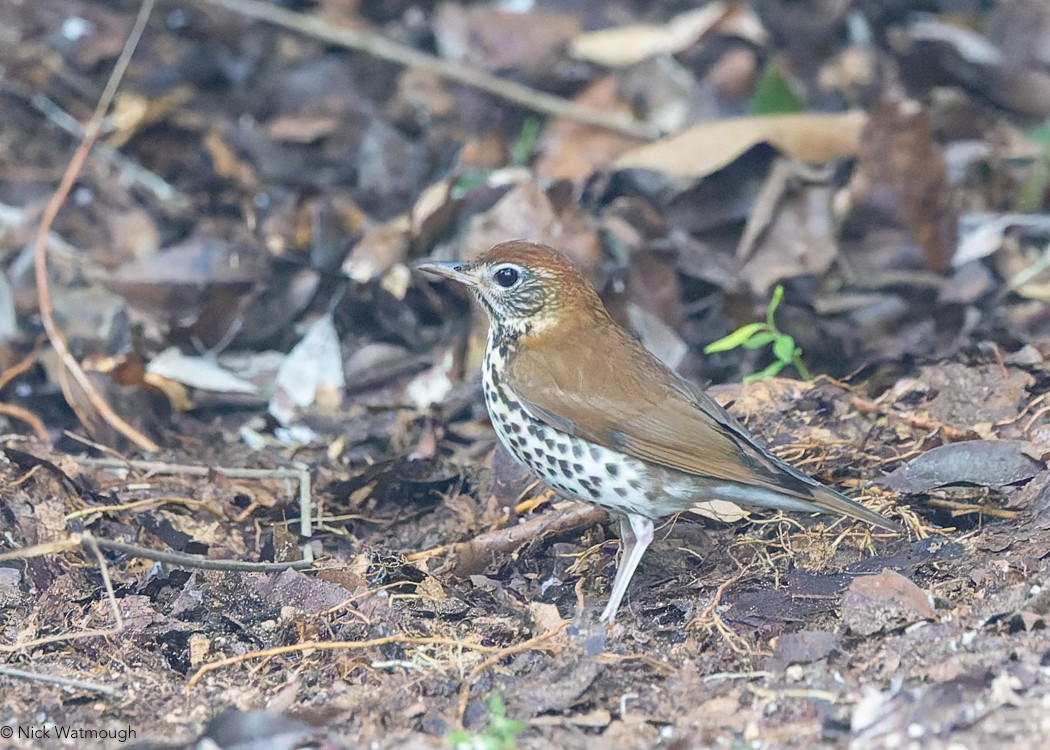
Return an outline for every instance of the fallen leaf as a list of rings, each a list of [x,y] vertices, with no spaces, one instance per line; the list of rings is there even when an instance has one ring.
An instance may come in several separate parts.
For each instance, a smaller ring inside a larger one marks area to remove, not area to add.
[[[635,149],[620,156],[614,164],[616,169],[646,169],[661,172],[681,183],[680,187],[686,187],[726,166],[754,146],[765,143],[770,144],[787,156],[810,165],[820,165],[857,153],[861,133],[867,121],[867,115],[861,111],[856,110],[837,114],[807,113],[744,117],[699,123],[678,134]]]
[[[583,33],[572,40],[569,49],[570,55],[577,59],[613,67],[626,67],[652,57],[663,55],[673,55],[686,49],[708,32],[728,14],[738,10],[721,1],[710,2],[701,8],[681,13],[662,25],[639,23]]]
[[[915,101],[882,103],[873,111],[861,134],[856,166],[849,187],[852,206],[869,206],[891,217],[901,217],[922,249],[925,267],[934,271],[945,271],[950,267],[957,243],[957,212],[944,158],[933,138],[933,124],[923,108]]]
[[[932,619],[934,612],[929,595],[910,580],[895,571],[885,569],[876,575],[856,577],[843,597],[842,614],[843,625],[851,632],[860,635],[871,635],[887,628],[901,627],[918,621]]]
[[[974,440],[935,447],[900,467],[882,479],[881,483],[898,492],[916,493],[947,485],[966,483],[987,487],[1000,487],[1033,478],[1042,468],[1042,464],[1023,453],[1029,447],[1026,440]]]

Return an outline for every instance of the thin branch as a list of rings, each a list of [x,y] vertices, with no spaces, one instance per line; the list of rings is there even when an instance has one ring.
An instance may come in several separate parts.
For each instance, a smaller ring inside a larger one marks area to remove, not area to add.
[[[572,623],[564,619],[562,622],[539,635],[527,640],[499,650],[489,656],[473,668],[463,683],[460,693],[457,716],[458,723],[462,727],[463,720],[469,701],[471,686],[483,672],[510,657],[526,651],[544,648],[544,644],[560,633]]]
[[[14,404],[0,403],[0,414],[9,418],[19,420],[27,424],[38,439],[45,443],[49,440],[49,436],[46,427],[41,419],[35,414],[24,408]]]
[[[311,641],[260,650],[225,658],[202,666],[197,671],[190,679],[184,690],[188,694],[205,674],[225,667],[255,659],[268,658],[283,654],[308,651],[339,650],[357,650],[395,643],[407,645],[441,645],[487,653],[502,652],[500,648],[440,637],[418,637],[399,635],[391,635],[363,641]]]
[[[566,100],[490,74],[484,71],[457,61],[441,59],[393,41],[367,29],[355,29],[336,27],[321,17],[292,12],[277,5],[251,0],[196,0],[205,4],[219,7],[255,19],[265,21],[285,29],[292,30],[330,44],[366,53],[376,58],[413,68],[425,70],[457,83],[474,88],[540,113],[570,119],[644,140],[652,140],[660,135],[651,127],[627,115],[612,115],[577,105]]]
[[[0,666],[0,675],[21,679],[47,683],[80,690],[85,690],[113,697],[119,697],[121,692],[111,687],[81,680],[52,675],[41,674],[8,667]]]
[[[114,540],[95,536],[85,532],[80,534],[72,534],[67,538],[13,550],[0,554],[0,562],[18,559],[26,559],[65,552],[94,544],[99,548],[120,552],[136,557],[193,569],[247,572],[278,572],[290,569],[300,570],[312,567],[313,563],[306,560],[283,562],[248,562],[233,560],[220,560],[182,553],[157,550]]]
[[[47,250],[51,227],[61,207],[72,188],[99,133],[104,115],[110,106],[154,6],[154,0],[143,0],[139,13],[92,116],[84,129],[84,138],[74,153],[58,187],[44,210],[37,234],[35,248],[35,273],[41,319],[48,338],[62,362],[60,373],[70,374],[100,416],[143,451],[155,452],[160,449],[152,440],[121,418],[99,393],[94,384],[72,356],[65,338],[54,319],[54,310],[49,290],[47,270]],[[67,402],[84,422],[78,400],[63,376],[59,378]]]
[[[118,150],[103,143],[95,146],[95,151],[104,159],[112,163],[121,173],[128,182],[139,186],[153,195],[156,200],[172,211],[182,211],[191,207],[190,199],[156,173],[150,171]],[[31,103],[50,121],[71,135],[82,139],[87,131],[76,119],[44,95],[35,93],[30,99]]]

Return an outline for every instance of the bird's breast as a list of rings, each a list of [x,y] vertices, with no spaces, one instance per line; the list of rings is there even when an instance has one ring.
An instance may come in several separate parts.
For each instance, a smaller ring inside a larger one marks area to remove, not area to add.
[[[550,487],[567,497],[592,503],[618,514],[636,514],[654,518],[662,515],[650,498],[651,485],[648,468],[643,461],[556,429],[529,414],[506,381],[506,351],[493,336],[486,349],[483,365],[483,384],[486,406],[494,429],[501,443],[516,459]]]

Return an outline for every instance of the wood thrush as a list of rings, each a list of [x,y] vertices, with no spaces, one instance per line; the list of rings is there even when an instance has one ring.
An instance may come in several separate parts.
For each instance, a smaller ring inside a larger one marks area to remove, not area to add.
[[[612,320],[599,297],[569,261],[549,247],[521,241],[500,243],[473,262],[427,262],[418,268],[466,285],[487,313],[490,325],[483,366],[484,397],[494,429],[508,451],[553,489],[569,497],[598,505],[617,517],[624,552],[602,620],[611,623],[640,560],[652,540],[655,520],[717,499],[747,506],[806,512],[834,512],[898,532],[899,528],[885,518],[797,471],[764,450],[742,426],[706,394],[669,369]]]

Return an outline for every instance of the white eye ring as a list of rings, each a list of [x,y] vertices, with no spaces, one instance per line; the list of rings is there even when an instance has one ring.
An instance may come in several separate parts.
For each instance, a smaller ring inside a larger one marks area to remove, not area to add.
[[[508,289],[516,285],[520,279],[520,274],[518,270],[511,266],[504,266],[496,270],[493,274],[493,279],[497,285],[503,288]]]

